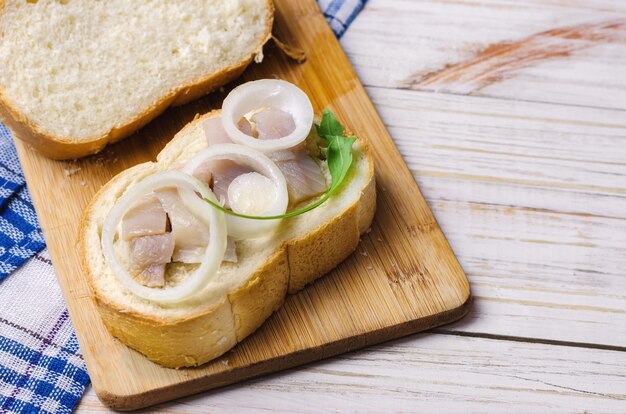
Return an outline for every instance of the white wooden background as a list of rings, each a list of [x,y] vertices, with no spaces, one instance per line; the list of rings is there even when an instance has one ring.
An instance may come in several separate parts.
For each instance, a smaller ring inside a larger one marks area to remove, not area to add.
[[[157,407],[158,412],[477,412],[626,412],[626,0],[370,0],[341,42],[414,175],[471,281],[475,301],[472,312],[463,321],[426,333]],[[82,413],[107,411],[89,389],[77,410]]]

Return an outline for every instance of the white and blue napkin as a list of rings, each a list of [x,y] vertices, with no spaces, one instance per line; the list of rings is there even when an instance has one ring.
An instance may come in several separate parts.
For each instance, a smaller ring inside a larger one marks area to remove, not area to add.
[[[354,19],[364,6],[367,0],[317,0],[321,10],[337,37],[340,38]]]
[[[8,130],[0,123],[0,413],[70,413],[80,399],[89,380],[83,359],[54,272],[24,179],[16,152]]]

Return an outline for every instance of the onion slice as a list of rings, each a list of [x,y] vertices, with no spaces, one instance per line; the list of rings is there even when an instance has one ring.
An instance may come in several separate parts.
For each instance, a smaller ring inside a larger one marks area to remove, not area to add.
[[[190,175],[177,171],[167,171],[152,174],[127,190],[117,201],[105,219],[101,235],[101,243],[105,260],[117,278],[127,290],[139,297],[159,303],[174,303],[186,300],[203,289],[216,274],[223,259],[226,247],[227,235],[224,213],[212,207],[195,195],[195,191],[211,201],[218,202],[208,186]],[[117,259],[114,248],[114,241],[118,226],[122,218],[136,200],[155,190],[170,187],[178,188],[181,197],[199,219],[205,221],[209,227],[209,239],[207,247],[200,265],[188,278],[176,286],[162,289],[150,288],[142,285],[134,279]]]
[[[249,167],[269,179],[273,187],[268,190],[275,191],[276,197],[268,208],[258,216],[271,216],[284,214],[287,209],[289,199],[286,181],[284,176],[276,164],[264,154],[246,146],[235,144],[216,144],[198,153],[184,166],[183,171],[191,176],[205,164],[215,160],[227,159]],[[281,220],[256,220],[227,215],[226,219],[228,235],[237,239],[262,237],[271,234],[279,224]],[[258,188],[257,191],[263,191],[268,189]],[[266,197],[258,196],[266,202]],[[216,209],[205,204],[215,211]],[[248,197],[254,197],[251,193]]]
[[[232,90],[223,102],[221,119],[225,131],[235,143],[244,145],[266,153],[287,149],[292,147],[304,141],[312,128],[314,117],[313,107],[307,95],[300,89],[294,85],[284,80],[266,79],[244,83]],[[293,118],[295,125],[295,130],[286,136],[275,139],[260,140],[244,133],[238,127],[239,122],[247,113],[264,107],[277,108],[290,114]]]

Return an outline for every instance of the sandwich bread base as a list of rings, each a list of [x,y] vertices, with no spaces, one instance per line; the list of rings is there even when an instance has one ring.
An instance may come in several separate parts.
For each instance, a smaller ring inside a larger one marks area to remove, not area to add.
[[[373,161],[367,144],[361,139],[354,144],[354,161],[344,184],[331,199],[311,212],[283,221],[274,238],[246,240],[238,243],[238,264],[223,264],[214,282],[192,300],[171,306],[159,305],[134,296],[122,287],[105,263],[100,246],[100,230],[106,214],[128,186],[149,174],[179,165],[207,145],[200,121],[219,113],[213,112],[198,118],[186,126],[165,148],[159,155],[156,163],[141,164],[119,174],[100,190],[86,210],[80,226],[80,243],[83,266],[91,286],[96,305],[108,330],[122,342],[162,366],[176,368],[201,365],[223,354],[256,330],[274,312],[281,307],[287,294],[293,294],[334,268],[356,249],[360,236],[371,226],[376,206],[376,198]]]

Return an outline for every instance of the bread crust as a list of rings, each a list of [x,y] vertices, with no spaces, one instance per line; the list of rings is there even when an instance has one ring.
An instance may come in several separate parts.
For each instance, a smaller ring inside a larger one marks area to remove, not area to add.
[[[360,235],[370,227],[376,207],[376,195],[373,159],[368,146],[361,140],[368,165],[366,179],[359,198],[339,214],[310,232],[282,243],[246,281],[228,293],[214,307],[177,318],[161,318],[155,315],[130,311],[111,300],[95,285],[91,267],[88,260],[87,230],[98,206],[98,200],[108,192],[115,181],[129,170],[122,173],[101,188],[86,209],[80,224],[79,239],[83,268],[88,278],[96,305],[108,330],[123,342],[162,366],[173,368],[199,365],[218,357],[259,328],[272,313],[281,307],[287,294],[296,292],[334,268],[355,250],[359,242]],[[194,124],[219,113],[214,111],[194,120],[178,133],[182,134]],[[176,136],[157,158],[169,150],[175,151]],[[142,164],[130,169],[141,168]]]
[[[266,27],[265,35],[252,55],[240,62],[181,86],[165,95],[153,105],[134,117],[118,128],[113,128],[103,135],[93,137],[76,142],[72,142],[71,138],[54,136],[33,122],[24,114],[20,112],[17,105],[9,100],[0,84],[0,118],[12,131],[16,137],[24,141],[49,158],[60,160],[74,159],[94,154],[102,150],[106,145],[114,143],[129,136],[157,117],[169,107],[185,104],[211,92],[239,77],[271,37],[274,15],[274,7],[273,0],[266,0],[269,18]],[[0,0],[0,14],[4,8],[4,0]]]

